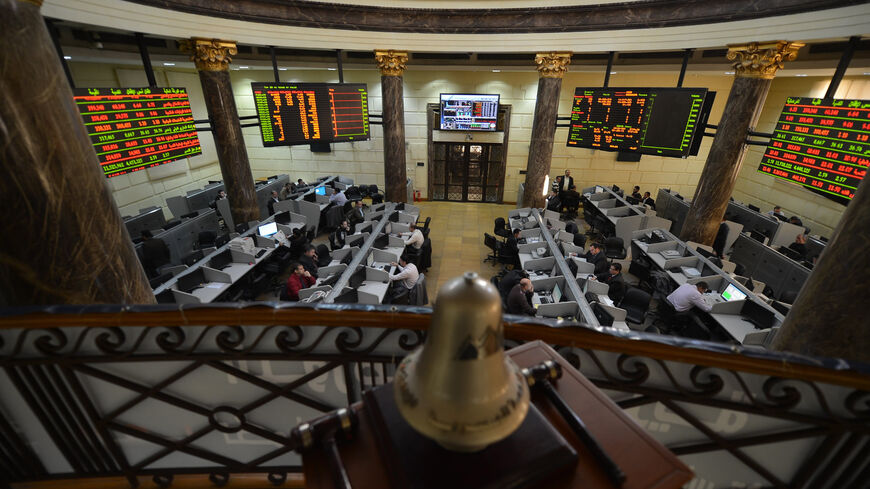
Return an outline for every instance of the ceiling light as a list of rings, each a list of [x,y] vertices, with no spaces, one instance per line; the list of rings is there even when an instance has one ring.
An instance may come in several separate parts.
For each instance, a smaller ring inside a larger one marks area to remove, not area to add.
[[[330,71],[336,71],[337,69],[338,68],[329,67],[331,68],[326,68]]]
[[[247,69],[250,67],[246,66],[239,66],[239,69]]]
[[[495,73],[499,73],[502,71],[499,69],[493,69],[492,72]]]
[[[796,74],[793,76],[800,77],[805,77],[809,75],[805,74]]]
[[[619,72],[611,71],[610,74],[616,74]]]
[[[289,69],[287,68],[282,68],[284,67],[278,69],[281,71],[286,71]]]
[[[73,57],[69,56],[66,55],[62,57],[66,60],[71,60],[72,58]]]
[[[730,71],[728,72],[724,72],[724,74],[728,75],[732,75],[736,73],[734,71]]]
[[[175,63],[164,62],[163,65],[166,66],[175,66]]]

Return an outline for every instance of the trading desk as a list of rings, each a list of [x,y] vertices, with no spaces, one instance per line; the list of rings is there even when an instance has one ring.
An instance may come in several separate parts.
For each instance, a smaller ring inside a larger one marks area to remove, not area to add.
[[[741,234],[735,243],[729,260],[744,267],[744,274],[755,280],[763,282],[773,290],[773,297],[778,299],[787,293],[798,293],[812,271],[800,262],[795,261],[774,249],[745,235]]]
[[[645,205],[631,205],[625,199],[608,187],[597,186],[583,189],[583,198],[584,211],[588,207],[592,214],[604,218],[609,224],[608,229],[602,231],[605,236],[614,236],[622,238],[625,251],[628,252],[632,232],[640,229],[653,228],[651,227],[670,229],[671,221],[655,215],[647,215]]]
[[[687,283],[694,284],[703,280],[717,296],[730,285],[746,295],[745,299],[729,302],[716,299],[712,305],[712,311],[706,315],[733,339],[741,343],[747,334],[756,330],[754,325],[744,319],[740,314],[745,301],[751,301],[770,312],[775,320],[773,326],[781,325],[784,319],[782,315],[733,277],[716,266],[703,256],[665,229],[647,229],[634,232],[632,242],[632,260],[639,263],[642,259],[652,264],[656,270],[665,271],[675,287]],[[665,240],[655,243],[644,242],[654,231]],[[699,274],[690,276],[683,267],[694,269]],[[671,256],[666,256],[661,253],[667,252]],[[703,312],[696,312],[703,317]]]

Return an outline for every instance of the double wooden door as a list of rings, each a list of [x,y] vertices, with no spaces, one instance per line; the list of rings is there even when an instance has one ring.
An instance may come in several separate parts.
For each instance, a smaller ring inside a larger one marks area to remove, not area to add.
[[[433,147],[432,170],[432,200],[480,202],[499,202],[504,179],[503,144],[436,142]]]

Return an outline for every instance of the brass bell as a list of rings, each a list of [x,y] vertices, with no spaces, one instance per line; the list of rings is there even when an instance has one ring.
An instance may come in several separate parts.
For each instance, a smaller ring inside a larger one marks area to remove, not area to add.
[[[467,452],[478,451],[510,435],[521,425],[529,409],[529,390],[518,366],[504,354],[501,300],[498,292],[492,284],[471,271],[451,280],[440,289],[434,308],[432,324],[425,344],[404,359],[396,372],[394,386],[395,401],[403,417],[415,430],[449,450]]]

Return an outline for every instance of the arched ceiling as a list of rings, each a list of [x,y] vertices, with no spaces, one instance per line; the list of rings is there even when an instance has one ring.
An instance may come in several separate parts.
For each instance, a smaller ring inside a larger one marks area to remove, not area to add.
[[[635,2],[582,1],[560,2],[550,0],[542,2],[499,2],[487,0],[464,2],[425,0],[387,3],[365,0],[349,5],[345,2],[307,2],[287,0],[248,0],[226,1],[198,0],[46,0],[42,8],[44,16],[86,24],[178,38],[213,37],[253,44],[295,48],[372,50],[387,48],[434,52],[503,52],[565,50],[577,52],[632,51],[719,47],[732,43],[778,39],[801,41],[834,39],[867,34],[870,29],[870,2],[854,0],[683,0],[654,0]]]

